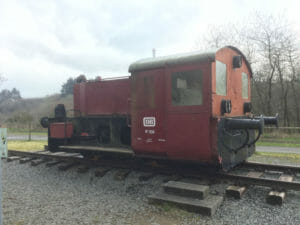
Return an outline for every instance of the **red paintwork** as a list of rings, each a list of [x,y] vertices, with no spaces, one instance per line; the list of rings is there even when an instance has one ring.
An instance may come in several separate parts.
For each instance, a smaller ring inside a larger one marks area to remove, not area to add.
[[[132,129],[132,147],[136,154],[141,154],[165,156],[172,159],[189,160],[211,163],[219,163],[219,158],[217,148],[217,123],[220,116],[220,103],[222,99],[231,99],[233,107],[232,113],[227,116],[243,115],[243,102],[250,101],[250,77],[251,73],[244,60],[241,68],[232,70],[232,56],[240,54],[234,50],[229,48],[223,48],[216,52],[216,59],[227,64],[227,97],[215,95],[216,84],[215,79],[215,61],[207,60],[201,63],[188,63],[169,67],[165,66],[159,69],[151,69],[132,73],[132,90],[131,94],[132,102],[131,107]],[[171,98],[171,76],[172,72],[190,70],[201,69],[202,73],[203,103],[201,106],[173,106]],[[144,77],[153,76],[155,84],[155,95],[156,107],[153,109],[139,109],[139,102],[148,101],[138,88],[143,86]],[[241,72],[247,72],[249,79],[249,99],[242,99],[241,89],[242,85],[241,76]],[[143,117],[156,117],[156,127],[143,127]]]
[[[103,80],[90,82],[85,82],[74,85],[74,109],[77,116],[81,115],[84,116],[107,115],[117,114],[121,115],[125,115],[129,114],[129,105],[128,101],[130,94],[130,78],[123,78],[125,79],[111,80],[107,81]]]
[[[74,108],[77,116],[122,115],[130,114],[131,118],[131,146],[136,155],[163,156],[171,159],[188,160],[216,164],[220,159],[217,149],[217,131],[218,119],[222,116],[220,112],[221,99],[230,99],[232,103],[232,112],[226,116],[239,116],[243,115],[243,103],[251,100],[250,86],[251,70],[243,56],[242,68],[233,69],[232,62],[233,56],[242,54],[237,49],[226,47],[217,51],[214,60],[212,56],[200,61],[181,61],[177,64],[162,63],[159,67],[147,67],[150,69],[140,70],[132,73],[131,78],[125,79],[105,81],[101,80],[81,83],[74,86]],[[203,103],[199,106],[176,106],[172,105],[171,87],[171,75],[173,72],[194,70],[200,69],[202,73],[202,90]],[[216,94],[216,66],[215,59],[227,65],[227,96],[220,96]],[[248,99],[242,99],[242,72],[248,73]],[[52,137],[64,137],[60,124],[51,124],[50,131]],[[155,126],[151,127],[145,127],[142,120],[146,117],[155,117],[156,121]]]
[[[175,66],[171,68],[164,68],[156,70],[145,71],[132,75],[132,80],[136,80],[132,84],[132,147],[136,154],[149,154],[164,155],[170,158],[179,159],[201,161],[211,161],[211,151],[206,147],[210,146],[210,136],[209,129],[211,112],[210,89],[210,72],[211,68],[209,63],[204,64]],[[177,71],[194,70],[201,69],[203,74],[203,102],[202,106],[172,106],[171,101],[171,74]],[[151,110],[139,110],[136,103],[143,100],[143,96],[133,88],[142,86],[145,76],[153,76],[155,80],[155,92],[156,108]],[[153,128],[147,128],[143,127],[143,117],[150,117],[156,117],[156,126]],[[145,133],[145,130],[154,130],[155,134]]]
[[[166,134],[166,120],[167,122],[165,103],[166,105],[165,90],[165,74],[164,69],[144,71],[131,77],[132,81],[131,88],[132,88],[131,103],[132,108],[131,109],[132,131],[131,136],[132,134],[132,146],[137,154],[151,154],[162,155],[166,154],[166,148],[165,144]],[[144,85],[144,77],[153,77],[154,84],[152,85],[154,94],[155,107],[151,109],[143,107],[143,103],[149,102],[148,97],[143,95]],[[154,130],[150,127],[146,129],[143,125],[143,118],[148,116],[154,116],[156,119],[156,126]],[[149,131],[155,130],[155,135],[146,133],[146,130]]]
[[[251,98],[250,83],[251,73],[248,68],[245,61],[243,57],[242,67],[240,68],[233,69],[231,65],[232,65],[232,60],[233,56],[238,54],[234,50],[227,48],[223,48],[216,52],[216,60],[220,61],[227,64],[227,74],[231,75],[227,77],[227,96],[222,96],[216,95],[216,69],[215,62],[212,63],[212,97],[213,117],[217,117],[221,116],[220,108],[221,100],[224,99],[230,99],[232,103],[232,112],[228,115],[224,116],[236,116],[243,115],[243,102],[249,102]],[[248,76],[248,99],[242,99],[242,80],[241,75],[244,71]]]
[[[53,138],[71,138],[73,134],[73,124],[71,123],[66,123],[66,124],[62,122],[63,123],[51,123],[50,126],[50,137]]]

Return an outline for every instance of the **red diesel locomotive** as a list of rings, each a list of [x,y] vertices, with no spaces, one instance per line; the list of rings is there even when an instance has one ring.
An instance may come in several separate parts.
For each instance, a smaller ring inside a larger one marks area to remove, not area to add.
[[[264,125],[277,125],[278,117],[254,117],[251,113],[251,98],[250,83],[252,72],[249,63],[241,51],[234,47],[228,46],[217,50],[204,53],[196,52],[171,56],[145,59],[131,64],[129,68],[130,77],[114,79],[86,81],[82,76],[74,87],[74,117],[66,118],[66,111],[63,105],[58,105],[55,109],[55,118],[41,118],[41,125],[48,128],[48,150],[53,151],[74,151],[79,152],[86,156],[92,153],[103,154],[126,154],[138,157],[149,157],[217,165],[227,170],[243,161],[253,154],[255,150],[255,144],[263,130]]]

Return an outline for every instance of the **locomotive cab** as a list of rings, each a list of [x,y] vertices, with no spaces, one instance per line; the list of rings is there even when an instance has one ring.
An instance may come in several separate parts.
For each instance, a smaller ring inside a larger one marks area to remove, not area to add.
[[[217,50],[205,53],[199,52],[141,60],[134,63],[128,68],[131,73],[131,100],[132,136],[132,148],[136,154],[164,157],[175,160],[192,161],[208,164],[219,165],[226,170],[242,162],[255,152],[255,144],[263,130],[266,118],[255,118],[251,113],[251,89],[250,82],[252,75],[252,71],[246,58],[236,47],[228,46]],[[269,124],[275,124],[278,119],[274,117],[269,119]]]

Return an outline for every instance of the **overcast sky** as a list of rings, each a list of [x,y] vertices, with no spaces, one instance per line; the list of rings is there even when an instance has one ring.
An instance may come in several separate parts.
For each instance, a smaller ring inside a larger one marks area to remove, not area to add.
[[[0,89],[10,89],[14,87],[20,90],[22,97],[39,97],[60,92],[61,86],[69,77],[75,77],[83,73],[89,78],[100,77],[124,76],[128,75],[128,65],[136,60],[152,56],[152,48],[155,48],[158,56],[191,51],[195,49],[195,43],[210,24],[221,24],[245,19],[251,12],[256,11],[269,14],[286,13],[296,29],[300,30],[300,17],[298,1],[258,0],[223,0],[219,1],[209,0],[185,0],[181,1],[171,0],[125,0],[77,0],[0,0],[0,73],[6,80],[1,84]]]

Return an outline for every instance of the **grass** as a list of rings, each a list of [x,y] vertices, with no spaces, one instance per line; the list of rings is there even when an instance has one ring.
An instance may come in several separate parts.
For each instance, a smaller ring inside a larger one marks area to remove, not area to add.
[[[281,142],[275,142],[271,141],[273,142],[262,141],[258,141],[256,144],[256,146],[267,146],[282,147],[291,147],[300,148],[300,142],[299,144],[297,143]]]
[[[284,147],[299,147],[300,149],[300,134],[298,133],[286,133],[277,131],[275,132],[265,132],[256,144],[258,146],[265,146]]]
[[[23,135],[28,136],[29,132],[27,131],[8,131],[8,135],[10,136],[14,136]],[[31,135],[34,136],[47,136],[47,132],[31,132]]]
[[[300,133],[295,133],[297,132],[291,133],[277,131],[275,132],[264,132],[261,138],[262,139],[278,141],[294,141],[300,143]]]
[[[250,161],[259,162],[263,163],[278,164],[282,164],[299,166],[300,164],[300,154],[288,153],[282,153],[264,152],[256,152],[247,160]]]
[[[14,140],[12,141],[8,141],[8,150],[12,150],[27,151],[39,151],[44,149],[44,145],[47,145],[47,141],[32,141],[18,140]]]
[[[300,144],[300,137],[266,137],[262,136],[260,139],[260,141],[266,142],[270,142],[285,143],[296,143]]]
[[[282,153],[266,152],[256,152],[254,153],[255,155],[264,156],[280,157],[283,157],[295,159],[299,159],[300,161],[300,154],[292,153]]]

